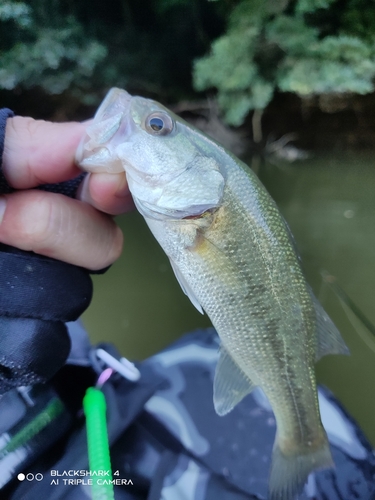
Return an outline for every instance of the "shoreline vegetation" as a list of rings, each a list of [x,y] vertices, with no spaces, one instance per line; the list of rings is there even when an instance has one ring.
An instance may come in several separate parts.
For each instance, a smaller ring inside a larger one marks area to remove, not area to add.
[[[306,101],[291,93],[276,93],[273,99],[258,119],[258,132],[253,133],[254,123],[252,111],[240,127],[229,126],[223,120],[214,97],[203,99],[199,96],[191,100],[184,99],[178,102],[167,104],[172,110],[197,127],[220,142],[235,154],[241,156],[248,153],[263,151],[271,143],[278,141],[293,145],[299,149],[310,151],[370,150],[375,149],[375,121],[373,111],[375,107],[375,92],[364,96],[356,95],[333,96],[329,99],[319,96],[315,96]],[[86,105],[68,91],[58,95],[49,95],[41,87],[17,92],[0,91],[0,105],[11,108],[16,114],[29,115],[35,118],[56,121],[83,120],[91,118],[96,110],[96,106]],[[142,89],[134,89],[132,93],[142,95]]]
[[[155,99],[172,108],[179,108],[184,118],[192,120],[208,131],[215,128],[220,140],[232,142],[236,154],[238,147],[261,152],[273,141],[290,141],[292,133],[294,147],[313,150],[326,149],[333,150],[374,148],[375,126],[373,109],[375,104],[375,12],[367,0],[213,0],[116,0],[105,6],[100,0],[67,2],[60,0],[4,0],[0,6],[0,105],[11,107],[16,113],[60,121],[90,118],[108,89],[115,86],[136,94]]]

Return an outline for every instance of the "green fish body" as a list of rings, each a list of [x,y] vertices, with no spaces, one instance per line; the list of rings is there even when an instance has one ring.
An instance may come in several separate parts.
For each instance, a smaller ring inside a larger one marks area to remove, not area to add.
[[[248,167],[223,148],[156,102],[113,89],[102,104],[78,151],[78,161],[88,171],[117,171],[125,169],[130,189],[137,207],[169,258],[175,273],[184,291],[198,309],[208,314],[221,339],[221,350],[214,381],[214,405],[218,415],[225,415],[257,385],[264,391],[274,411],[277,427],[270,477],[270,500],[291,500],[298,494],[312,471],[333,466],[327,438],[321,422],[316,387],[314,364],[322,355],[348,352],[337,329],[314,297],[303,275],[290,232],[276,205],[256,176]]]

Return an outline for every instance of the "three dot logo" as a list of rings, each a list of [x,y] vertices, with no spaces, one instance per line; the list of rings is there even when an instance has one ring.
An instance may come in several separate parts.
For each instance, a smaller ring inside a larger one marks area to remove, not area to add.
[[[21,481],[27,480],[28,481],[34,481],[32,480],[41,481],[43,478],[43,474],[39,473],[34,474],[32,473],[23,474],[25,473],[19,473],[17,477],[18,480]]]

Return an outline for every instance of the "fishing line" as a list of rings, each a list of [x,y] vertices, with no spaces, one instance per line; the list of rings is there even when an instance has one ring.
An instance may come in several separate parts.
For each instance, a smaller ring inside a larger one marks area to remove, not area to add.
[[[331,275],[326,271],[322,270],[321,275],[323,280],[323,284],[327,284],[334,292],[338,298],[341,305],[346,314],[348,319],[364,343],[375,353],[375,327],[373,324],[353,301],[343,289],[342,287],[338,285],[335,277]],[[363,328],[363,325],[372,335],[373,336],[368,335]]]

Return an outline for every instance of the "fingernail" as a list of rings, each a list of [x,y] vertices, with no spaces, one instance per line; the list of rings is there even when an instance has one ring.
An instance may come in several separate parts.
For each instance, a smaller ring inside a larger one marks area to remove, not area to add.
[[[6,198],[2,196],[0,196],[0,223],[2,222],[6,207]]]
[[[76,199],[86,202],[90,204],[92,201],[89,190],[89,179],[91,175],[89,172],[84,178],[77,190],[76,195]]]
[[[121,175],[121,179],[117,190],[116,197],[122,198],[123,197],[129,197],[130,193],[129,186],[128,188],[128,183],[126,177],[127,176],[123,174],[119,174]]]

